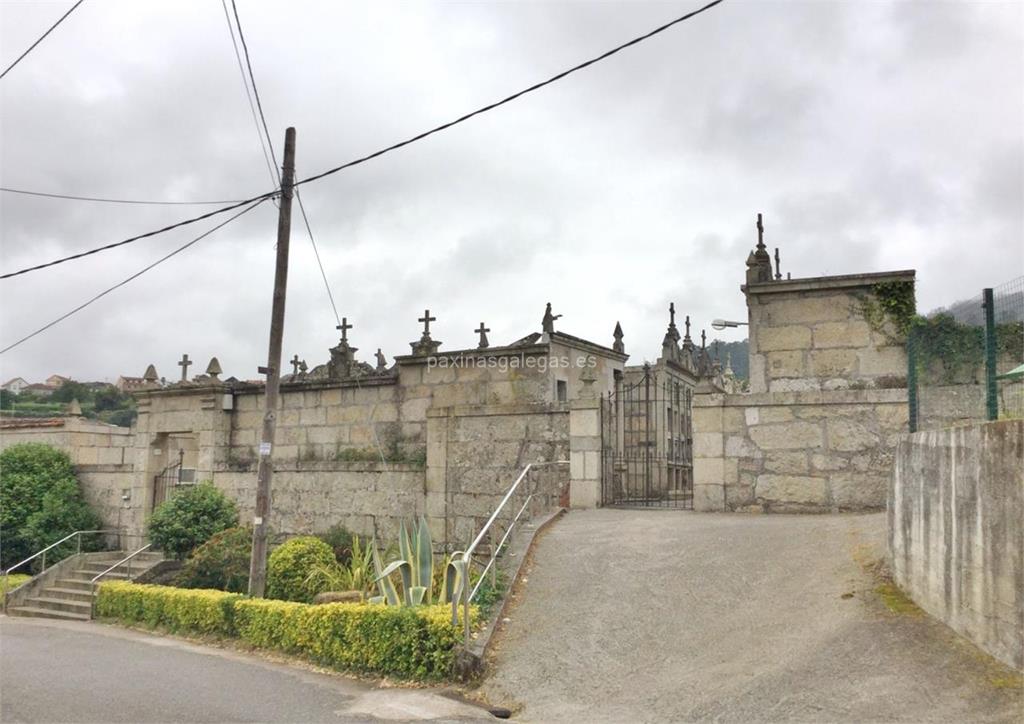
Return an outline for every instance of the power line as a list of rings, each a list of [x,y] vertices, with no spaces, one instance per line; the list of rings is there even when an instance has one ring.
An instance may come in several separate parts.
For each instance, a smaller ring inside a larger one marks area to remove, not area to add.
[[[667,30],[722,3],[725,0],[714,1],[599,55],[494,103],[487,105],[451,121],[405,140],[307,178],[296,181],[295,187],[315,181],[389,153],[462,123],[476,116],[490,111],[575,73]],[[158,230],[86,252],[6,274],[0,276],[0,280],[34,271],[139,240],[222,213],[255,201],[271,197],[277,194],[275,190],[208,213]]]
[[[252,117],[256,127],[261,150],[273,183],[280,186],[280,178],[276,171],[276,161],[268,153],[267,146],[257,118],[255,105],[249,87],[235,35],[234,28],[225,0],[221,0],[235,55]]]
[[[261,101],[255,81],[247,45],[240,21],[235,0],[231,0],[232,7],[238,32],[239,38],[241,40],[249,75],[259,114],[270,151],[271,158],[275,159],[275,171],[276,169],[276,155],[267,125],[262,106]],[[279,172],[276,176],[279,186],[281,182]]]
[[[240,203],[236,200],[175,201],[141,200],[106,198],[59,194],[4,187],[0,187],[0,192],[4,192],[25,195],[58,199],[119,204],[154,205],[167,205],[171,206],[182,205],[211,205]]]
[[[262,201],[274,196],[279,192],[275,191],[264,194],[173,224],[117,242],[98,247],[87,251],[60,258],[53,261],[23,269],[18,271],[0,275],[0,279],[6,279],[56,265],[118,247],[143,239],[147,238],[209,218],[258,201]]]
[[[79,0],[63,15],[41,36],[0,74],[0,79],[6,76],[8,72],[12,69],[38,45],[80,5],[85,0]]]
[[[599,55],[507,97],[503,99],[468,113],[456,119],[414,136],[408,139],[305,179],[296,181],[295,186],[313,182],[343,170],[366,162],[462,123],[474,117],[490,111],[546,86],[554,83],[578,71],[595,64],[632,46],[636,45],[718,5],[725,0],[714,0],[703,7],[679,17],[665,24]]]
[[[264,134],[270,150],[270,155],[274,162],[275,169],[277,168],[276,157],[255,79],[247,44],[241,24],[235,0],[231,0],[240,41],[241,40],[245,56],[249,82],[246,87],[251,84]],[[341,321],[312,229],[300,194],[296,190],[296,197],[304,223],[325,287],[326,292],[337,324],[341,326]],[[245,75],[243,71],[243,82],[245,82]],[[279,174],[277,180],[280,185]],[[256,129],[259,133],[259,124]],[[250,107],[252,102],[250,97]]]
[[[315,258],[320,271],[334,316],[338,325],[341,326],[341,321],[329,283],[321,259],[300,194],[296,189],[296,195],[307,232],[313,248]]]
[[[26,336],[0,350],[1,355],[27,341],[37,335],[49,329],[85,308],[106,295],[125,285],[181,252],[185,250],[263,203],[267,198],[263,198],[248,206],[239,212],[183,245],[174,250],[125,279],[91,298],[87,301]]]
[[[243,45],[249,77],[263,129],[270,150],[270,154],[276,165],[276,157],[261,102],[250,59],[248,48],[240,21],[235,0],[231,0],[239,36]],[[293,186],[295,195],[314,254],[337,325],[341,327],[341,321],[312,230],[299,190]],[[382,464],[387,471],[388,465],[373,420],[376,407],[370,411],[368,422],[374,438]],[[361,390],[361,384],[356,377],[356,384]],[[277,183],[281,184],[280,174]]]

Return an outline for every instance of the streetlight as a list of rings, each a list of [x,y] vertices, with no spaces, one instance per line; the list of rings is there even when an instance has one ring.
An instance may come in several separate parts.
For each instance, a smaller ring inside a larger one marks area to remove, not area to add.
[[[714,319],[711,326],[716,330],[722,330],[726,328],[734,328],[740,326],[748,326],[747,322],[734,321],[719,319]]]

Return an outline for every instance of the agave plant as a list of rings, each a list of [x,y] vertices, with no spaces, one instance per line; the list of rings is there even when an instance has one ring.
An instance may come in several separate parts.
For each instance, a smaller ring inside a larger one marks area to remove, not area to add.
[[[434,556],[428,523],[422,516],[407,527],[403,521],[400,526],[398,546],[400,558],[384,566],[375,544],[371,551],[380,595],[370,598],[370,602],[409,606],[436,603],[452,603],[454,611],[465,581],[465,567],[461,552],[455,552],[444,560],[443,572],[438,590],[434,592]],[[391,577],[396,571],[401,575],[401,596]]]
[[[353,536],[351,542],[351,556],[348,564],[326,566],[322,565],[315,566],[307,576],[306,583],[313,583],[319,591],[359,591],[365,600],[367,595],[375,586],[373,563],[374,547],[361,542],[358,536]]]

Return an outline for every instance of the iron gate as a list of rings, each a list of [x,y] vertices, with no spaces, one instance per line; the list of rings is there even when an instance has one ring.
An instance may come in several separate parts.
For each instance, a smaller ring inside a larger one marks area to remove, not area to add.
[[[620,383],[615,391],[603,398],[601,410],[602,444],[602,501],[604,505],[681,508],[693,509],[692,426],[692,390],[688,384],[665,375],[660,381],[649,365],[645,365],[641,377],[635,381]]]
[[[184,455],[184,449],[179,449],[179,453],[177,461],[169,465],[162,471],[154,477],[153,497],[152,501],[151,512],[157,508],[160,504],[166,501],[172,491],[182,484],[182,475]]]

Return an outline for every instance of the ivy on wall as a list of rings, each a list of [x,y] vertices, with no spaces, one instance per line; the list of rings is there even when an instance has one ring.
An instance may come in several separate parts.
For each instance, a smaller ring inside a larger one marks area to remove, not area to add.
[[[985,330],[983,326],[961,323],[949,314],[940,313],[927,317],[916,315],[914,283],[909,281],[895,281],[874,284],[870,293],[860,297],[862,314],[873,330],[884,335],[891,344],[903,344],[910,340],[915,346],[919,376],[934,383],[945,384],[980,381],[984,374],[985,346]],[[1002,360],[1024,361],[1024,322],[1014,321],[996,325],[996,357]]]
[[[886,335],[891,343],[897,344],[905,341],[916,318],[916,304],[914,283],[910,281],[880,282],[872,286],[871,294],[861,297],[862,312],[865,319],[875,331]],[[892,335],[892,329],[896,329],[896,335]]]
[[[924,381],[930,381],[942,384],[951,384],[959,382],[980,382],[984,374],[985,358],[985,330],[983,326],[960,323],[949,314],[937,314],[930,317],[915,317],[911,326],[910,333],[917,357],[919,373]],[[997,359],[1020,361],[1024,358],[1024,322],[997,323],[995,330]]]

